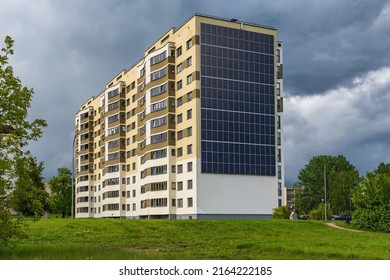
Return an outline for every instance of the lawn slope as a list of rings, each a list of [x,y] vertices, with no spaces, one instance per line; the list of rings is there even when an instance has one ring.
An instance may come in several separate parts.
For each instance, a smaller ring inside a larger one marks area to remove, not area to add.
[[[351,232],[332,228],[321,222],[311,221],[265,220],[124,220],[102,219],[47,219],[35,223],[29,222],[28,239],[21,242],[14,248],[0,248],[0,259],[143,259],[315,259],[390,259],[390,234],[366,232]]]

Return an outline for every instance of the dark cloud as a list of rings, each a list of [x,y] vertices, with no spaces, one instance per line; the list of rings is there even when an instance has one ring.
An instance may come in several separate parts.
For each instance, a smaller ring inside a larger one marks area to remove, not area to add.
[[[31,118],[45,118],[49,124],[41,141],[32,144],[31,149],[46,166],[44,175],[48,178],[55,174],[58,167],[71,165],[71,150],[74,128],[74,116],[82,103],[90,97],[99,94],[110,79],[123,69],[127,69],[143,56],[144,50],[173,26],[178,26],[196,12],[227,18],[233,18],[278,28],[278,39],[284,42],[284,70],[286,98],[285,114],[286,172],[289,181],[294,181],[297,166],[302,166],[315,153],[339,153],[349,155],[361,169],[371,168],[380,157],[375,153],[385,154],[389,147],[383,139],[387,134],[379,129],[389,124],[386,109],[390,102],[385,97],[388,88],[386,84],[381,94],[359,98],[348,98],[348,91],[358,89],[358,83],[352,83],[356,77],[362,77],[365,86],[371,80],[368,75],[390,66],[390,53],[388,49],[390,42],[390,1],[363,1],[347,0],[313,1],[299,0],[295,1],[221,0],[191,0],[187,1],[173,0],[160,1],[142,0],[93,1],[81,0],[61,1],[53,0],[21,1],[0,0],[0,39],[8,35],[15,39],[15,55],[11,61],[17,74],[25,85],[34,88],[35,94],[30,114]],[[337,120],[328,116],[330,109],[339,106],[342,113]],[[326,141],[319,136],[322,132],[332,128],[332,137]],[[324,96],[329,107],[321,108]],[[333,91],[339,101],[329,98]],[[317,113],[306,109],[310,106],[316,108]],[[352,129],[352,125],[361,125],[359,130]],[[357,154],[364,150],[364,160]],[[382,91],[375,87],[377,93]],[[326,119],[333,122],[320,121]],[[297,125],[300,129],[295,131]]]

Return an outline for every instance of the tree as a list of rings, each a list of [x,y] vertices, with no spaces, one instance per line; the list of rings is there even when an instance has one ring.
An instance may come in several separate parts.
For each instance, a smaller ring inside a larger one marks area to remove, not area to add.
[[[15,174],[16,176],[15,189],[12,193],[13,209],[24,216],[39,218],[46,214],[48,207],[48,193],[45,189],[42,173],[44,168],[41,161],[38,165],[36,158],[29,155],[28,156],[17,158],[16,163]]]
[[[386,163],[381,162],[378,166],[377,169],[374,170],[374,174],[385,174],[390,175],[390,163],[384,164]]]
[[[325,188],[324,184],[326,181],[327,193],[326,200],[335,212],[350,209],[345,206],[350,204],[351,194],[351,189],[357,185],[360,179],[359,174],[355,167],[342,155],[334,156],[321,155],[313,157],[300,172],[298,176],[298,185],[302,186],[303,192],[301,195],[302,210],[306,212],[316,209],[319,204],[324,202],[325,194]]]
[[[310,218],[314,220],[325,220],[325,205],[324,203],[320,203],[317,208],[311,211],[310,212]],[[327,215],[327,217],[332,217],[333,215],[333,213],[331,209],[329,208],[326,209]]]
[[[390,232],[390,175],[385,172],[377,171],[384,165],[380,166],[372,173],[368,172],[364,180],[353,192],[353,202],[355,209],[353,216],[353,223],[357,226],[364,229],[379,231]]]
[[[10,219],[11,211],[11,193],[13,189],[13,180],[15,176],[15,163],[16,159],[24,154],[28,141],[40,138],[43,132],[43,128],[47,126],[45,120],[37,119],[31,122],[27,120],[29,107],[34,93],[32,89],[22,86],[20,79],[14,76],[13,69],[9,64],[9,57],[14,53],[12,48],[14,41],[11,37],[7,36],[4,41],[6,46],[1,49],[0,56],[0,247],[10,245],[19,238],[24,237],[21,221],[16,219]]]
[[[51,211],[55,213],[61,213],[63,219],[67,215],[69,216],[71,213],[72,186],[72,180],[71,171],[67,168],[63,167],[57,169],[58,175],[52,178],[49,182],[49,184],[51,191],[50,197]]]

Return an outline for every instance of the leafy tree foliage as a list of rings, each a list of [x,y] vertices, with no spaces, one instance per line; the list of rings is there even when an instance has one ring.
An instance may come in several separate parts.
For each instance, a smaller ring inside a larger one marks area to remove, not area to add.
[[[280,206],[278,207],[273,209],[273,216],[272,214],[273,219],[289,219],[290,213],[291,215],[291,210],[286,206]]]
[[[9,64],[9,57],[14,53],[12,48],[14,41],[11,37],[7,36],[4,41],[6,46],[1,48],[0,57],[0,247],[10,245],[10,242],[15,241],[19,238],[24,236],[23,233],[20,220],[14,219],[10,219],[11,211],[11,193],[13,189],[13,180],[15,177],[15,162],[17,158],[22,156],[29,140],[37,140],[42,134],[42,128],[46,126],[46,121],[39,119],[30,122],[27,120],[29,107],[34,93],[32,89],[22,86],[20,79],[14,76],[13,69]]]
[[[14,210],[25,216],[39,218],[43,216],[48,209],[48,205],[47,200],[49,195],[45,189],[42,174],[44,168],[42,162],[38,163],[35,157],[29,156],[20,158],[17,158],[15,172],[16,176],[15,189],[12,194],[13,206]]]
[[[320,203],[317,208],[311,211],[310,212],[310,218],[314,220],[325,220],[325,205],[324,203]],[[332,219],[333,215],[333,213],[331,209],[329,208],[326,209],[327,214],[327,218],[328,220]]]
[[[326,199],[331,208],[334,212],[344,212],[350,209],[351,204],[352,190],[360,181],[359,173],[353,165],[342,155],[336,156],[321,155],[313,157],[305,167],[299,172],[297,185],[302,187],[300,211],[308,212],[316,208],[319,204],[324,202],[325,191],[324,186],[324,180],[326,181],[327,191],[327,195]]]
[[[63,218],[68,215],[69,217],[71,214],[71,210],[72,188],[72,181],[71,171],[67,168],[63,167],[57,169],[58,175],[54,177],[49,181],[49,185],[51,190],[50,200],[50,204],[51,212],[57,213],[61,213]]]
[[[353,216],[353,223],[359,227],[365,229],[379,231],[390,232],[390,175],[387,168],[383,169],[383,167],[389,166],[381,163],[373,173],[368,172],[364,180],[353,193],[353,202],[355,209]]]

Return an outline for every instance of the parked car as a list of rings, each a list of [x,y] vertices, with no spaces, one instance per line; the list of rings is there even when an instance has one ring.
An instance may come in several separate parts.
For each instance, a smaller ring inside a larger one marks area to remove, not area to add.
[[[348,221],[352,220],[352,216],[350,215],[349,215],[343,214],[345,215],[335,216],[334,216],[333,220],[343,220]]]
[[[299,215],[299,219],[302,220],[306,220],[310,219],[310,216],[308,215]]]

